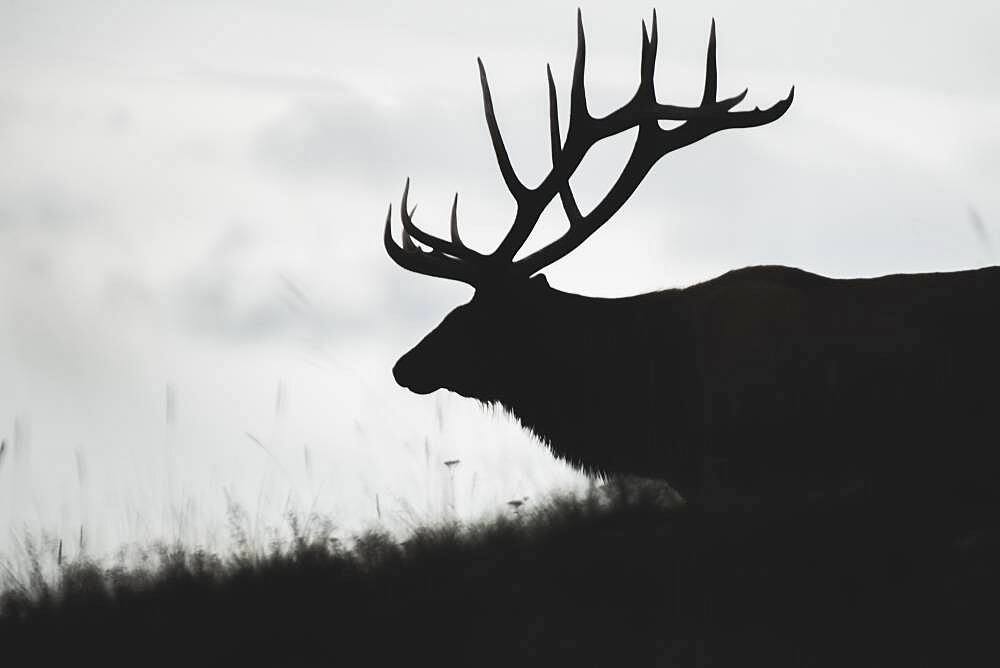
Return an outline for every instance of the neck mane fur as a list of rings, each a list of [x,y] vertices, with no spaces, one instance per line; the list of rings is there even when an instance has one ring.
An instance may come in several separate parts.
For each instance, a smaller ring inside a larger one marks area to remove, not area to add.
[[[590,472],[675,475],[686,465],[671,454],[671,441],[678,441],[677,456],[683,458],[685,425],[682,416],[691,414],[682,408],[691,399],[680,391],[690,384],[690,351],[683,348],[687,338],[674,305],[674,290],[617,299],[590,298],[554,291],[551,307],[535,315],[546,344],[531,352],[524,368],[507,378],[498,392],[498,402],[561,457]]]

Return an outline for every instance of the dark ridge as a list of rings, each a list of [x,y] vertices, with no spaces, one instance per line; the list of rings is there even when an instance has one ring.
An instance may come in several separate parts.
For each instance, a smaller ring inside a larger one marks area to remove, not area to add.
[[[364,534],[351,549],[323,538],[300,540],[292,550],[261,557],[220,557],[181,549],[164,551],[157,571],[106,570],[87,562],[65,566],[60,584],[29,593],[12,589],[3,595],[0,617],[0,653],[6,665],[63,665],[84,660],[102,665],[246,665],[665,666],[776,666],[995,665],[996,596],[1000,593],[1000,531],[994,514],[938,505],[876,505],[857,500],[799,510],[717,514],[667,507],[654,488],[620,483],[608,497],[559,498],[526,514],[468,526],[442,525],[422,528],[401,545],[380,533]]]

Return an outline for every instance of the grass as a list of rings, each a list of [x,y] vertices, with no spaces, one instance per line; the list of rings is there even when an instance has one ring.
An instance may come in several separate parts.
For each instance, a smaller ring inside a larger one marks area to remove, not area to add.
[[[82,558],[60,565],[58,579],[48,581],[41,571],[4,592],[0,609],[0,657],[28,657],[34,665],[98,659],[101,665],[397,665],[401,663],[424,665],[765,666],[985,665],[1000,654],[990,646],[998,617],[1000,530],[992,517],[931,504],[910,507],[848,503],[803,511],[708,515],[668,506],[653,487],[621,483],[605,494],[565,497],[476,524],[441,523],[418,528],[402,543],[380,532],[365,533],[348,545],[333,538],[329,523],[291,519],[292,540],[256,550],[246,541],[227,557],[171,545],[152,548],[143,564],[107,568]]]

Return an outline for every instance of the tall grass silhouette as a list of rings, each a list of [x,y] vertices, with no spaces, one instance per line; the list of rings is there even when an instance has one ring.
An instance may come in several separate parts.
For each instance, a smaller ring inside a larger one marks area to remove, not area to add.
[[[966,512],[937,503],[897,505],[846,502],[803,510],[713,514],[677,507],[658,485],[618,480],[580,496],[564,496],[475,523],[440,522],[419,527],[403,542],[374,530],[346,542],[334,537],[331,524],[319,518],[289,517],[291,540],[261,547],[248,542],[228,556],[176,546],[153,546],[137,567],[104,567],[82,558],[63,563],[53,581],[38,569],[28,583],[3,593],[0,631],[6,657],[25,652],[41,665],[99,655],[102,664],[271,662],[276,665],[395,665],[401,662],[432,662],[436,665],[790,665],[972,665],[997,654],[991,645],[1000,583],[995,566],[1000,553],[1000,532],[991,516]]]

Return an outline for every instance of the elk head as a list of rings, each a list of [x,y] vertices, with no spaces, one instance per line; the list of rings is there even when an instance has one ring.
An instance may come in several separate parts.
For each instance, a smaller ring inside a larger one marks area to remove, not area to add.
[[[393,374],[399,384],[423,395],[443,387],[484,401],[503,401],[502,391],[524,366],[543,358],[562,342],[548,327],[554,318],[550,304],[558,294],[538,272],[578,247],[622,207],[655,163],[666,154],[725,129],[761,126],[781,117],[793,101],[794,86],[787,97],[765,110],[732,111],[746,96],[747,90],[733,97],[717,101],[716,39],[714,19],[709,37],[703,97],[698,106],[679,106],[658,103],[654,91],[654,71],[658,37],[655,10],[649,33],[643,21],[640,78],[637,91],[627,103],[600,119],[589,114],[584,86],[585,42],[582,19],[578,10],[576,56],[570,95],[570,116],[565,141],[561,137],[555,87],[551,69],[547,67],[552,168],[535,188],[524,185],[515,173],[499,129],[483,62],[478,60],[486,121],[501,174],[517,205],[512,225],[496,250],[485,255],[464,245],[458,233],[457,193],[451,209],[450,239],[434,236],[413,224],[413,210],[408,208],[409,178],[401,201],[402,245],[395,243],[391,231],[392,207],[385,218],[384,245],[391,258],[401,267],[417,273],[465,282],[475,288],[473,300],[449,313],[441,324],[396,363]],[[587,214],[582,213],[569,186],[570,179],[589,149],[599,141],[637,127],[637,139],[625,167],[605,197]],[[515,259],[546,207],[558,195],[569,221],[569,230],[549,244],[519,259]],[[671,129],[660,128],[659,121],[681,122]]]

